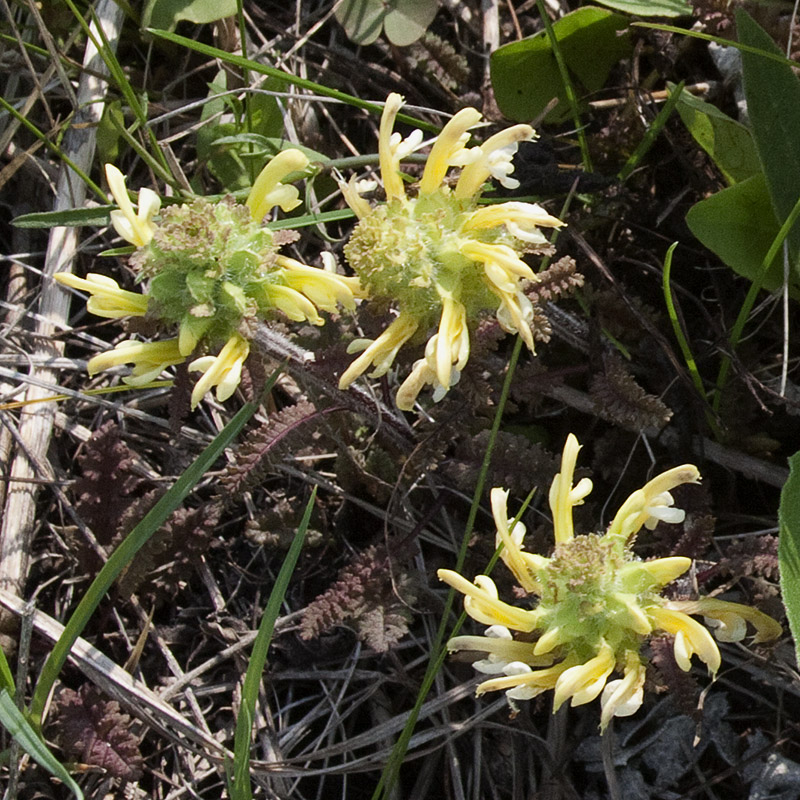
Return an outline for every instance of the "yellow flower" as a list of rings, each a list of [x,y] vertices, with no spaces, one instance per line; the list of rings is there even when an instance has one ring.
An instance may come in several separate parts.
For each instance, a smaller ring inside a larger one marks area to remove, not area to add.
[[[119,209],[111,212],[110,216],[113,227],[122,238],[138,247],[144,247],[152,238],[155,227],[152,220],[160,209],[161,201],[158,195],[150,189],[146,188],[141,189],[138,196],[138,212],[134,211],[126,189],[125,178],[118,168],[110,164],[105,164],[105,172],[111,193]]]
[[[103,275],[89,272],[84,280],[70,273],[55,273],[53,278],[60,283],[75,289],[89,293],[90,297],[86,305],[88,311],[98,316],[109,318],[119,318],[129,316],[141,316],[146,313],[149,298],[145,295],[132,292],[121,289],[116,281]]]
[[[87,370],[90,376],[115,366],[130,363],[134,364],[132,375],[123,379],[125,383],[134,386],[140,386],[155,380],[164,370],[185,360],[178,347],[177,338],[163,341],[145,343],[129,340],[119,343],[114,349],[95,356],[88,362]]]
[[[279,153],[270,160],[257,177],[249,193],[246,203],[251,212],[253,220],[260,222],[271,208],[278,206],[287,213],[300,205],[299,193],[296,187],[280,182],[290,174],[304,170],[310,164],[308,159],[299,149],[291,148]]]
[[[372,208],[360,194],[356,182],[340,183],[344,198],[360,220],[344,251],[368,296],[394,304],[400,314],[374,342],[354,341],[349,352],[364,351],[341,376],[339,386],[344,389],[372,366],[371,378],[387,373],[400,347],[410,340],[428,340],[423,359],[418,360],[396,394],[399,408],[409,411],[424,386],[434,386],[434,400],[440,399],[458,380],[471,352],[469,332],[487,312],[495,315],[503,330],[520,335],[530,350],[534,350],[533,307],[524,290],[537,277],[521,256],[546,243],[539,227],[560,227],[563,223],[535,203],[513,202],[480,207],[478,203],[483,184],[492,176],[508,187],[519,186],[511,176],[512,160],[519,142],[533,139],[534,131],[529,125],[515,125],[489,138],[482,146],[468,147],[469,131],[481,121],[481,113],[472,108],[462,109],[446,124],[430,150],[415,198],[408,196],[398,167],[402,158],[422,146],[422,132],[416,131],[404,139],[392,129],[403,100],[397,93],[388,96],[381,119],[378,148],[381,174],[387,201]],[[452,190],[447,181],[450,168],[461,167],[461,174]]]
[[[223,402],[231,396],[239,384],[242,367],[249,353],[249,343],[239,335],[234,335],[225,345],[217,356],[207,356],[196,359],[189,364],[189,371],[198,371],[204,373],[195,386],[191,398],[191,409],[195,408],[203,397],[215,386],[217,401]]]
[[[298,189],[283,182],[309,165],[308,158],[298,149],[291,148],[272,157],[255,180],[244,205],[227,198],[215,204],[201,197],[186,203],[170,205],[159,214],[157,226],[153,220],[160,208],[159,196],[147,188],[140,191],[137,212],[127,194],[124,175],[112,165],[106,165],[107,180],[119,209],[111,212],[111,220],[118,233],[137,248],[129,263],[148,284],[148,295],[123,291],[114,280],[92,273],[85,280],[62,272],[55,276],[61,283],[90,293],[87,310],[104,317],[146,316],[161,327],[175,331],[178,337],[162,343],[127,342],[90,360],[90,373],[125,363],[134,363],[133,375],[125,381],[137,385],[191,356],[205,354],[191,362],[190,369],[203,373],[192,394],[192,408],[215,386],[218,401],[227,399],[235,390],[250,348],[245,338],[258,322],[270,319],[279,311],[292,320],[323,325],[322,313],[355,308],[355,298],[364,295],[357,278],[336,275],[335,260],[323,258],[325,269],[308,266],[279,253],[280,240],[261,221],[274,205],[288,212],[300,204]]]
[[[690,615],[703,615],[719,641],[740,641],[746,634],[748,623],[755,629],[754,643],[776,639],[782,627],[768,615],[746,605],[708,598],[687,601],[669,600],[661,596],[661,590],[690,567],[690,558],[672,557],[643,562],[635,558],[630,546],[642,526],[654,527],[655,522],[680,523],[685,513],[676,507],[670,491],[680,484],[699,482],[699,473],[694,465],[685,465],[663,472],[631,495],[622,505],[604,534],[575,535],[572,510],[592,491],[590,479],[573,480],[580,446],[571,433],[565,443],[560,470],[551,484],[549,500],[553,521],[555,548],[550,558],[524,551],[525,526],[518,522],[512,529],[507,512],[508,493],[498,488],[492,489],[491,502],[502,559],[524,591],[538,598],[534,609],[519,608],[500,600],[495,584],[487,575],[476,576],[473,584],[452,570],[439,569],[439,578],[465,595],[465,611],[475,620],[489,626],[484,636],[457,636],[449,641],[447,649],[478,651],[488,655],[474,664],[479,671],[500,676],[480,683],[477,692],[505,690],[510,702],[530,698],[548,689],[554,689],[554,711],[568,699],[574,707],[601,697],[601,731],[614,717],[631,715],[642,705],[646,663],[639,650],[648,635],[664,633],[674,636],[674,655],[679,668],[689,671],[693,654],[699,656],[714,677],[721,663],[719,648],[709,631]],[[512,630],[526,635],[521,640],[513,639]],[[615,671],[623,677],[608,680]]]

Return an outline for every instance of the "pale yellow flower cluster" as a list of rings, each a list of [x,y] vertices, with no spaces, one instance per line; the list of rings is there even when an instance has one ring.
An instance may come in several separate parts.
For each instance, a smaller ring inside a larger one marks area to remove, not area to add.
[[[560,472],[554,477],[549,494],[556,546],[550,558],[524,551],[525,528],[520,522],[512,527],[507,512],[507,491],[493,489],[491,499],[501,557],[523,590],[537,599],[534,609],[521,608],[500,600],[494,580],[481,574],[471,582],[451,570],[439,569],[439,578],[463,594],[465,611],[474,619],[489,626],[483,636],[456,636],[447,645],[451,651],[479,651],[487,655],[473,665],[480,672],[495,675],[479,685],[478,694],[504,689],[510,701],[529,699],[552,688],[555,711],[568,699],[574,707],[601,697],[601,730],[615,717],[632,715],[642,705],[646,663],[640,651],[648,636],[664,633],[674,636],[674,656],[679,667],[687,672],[696,654],[715,676],[722,660],[714,637],[691,615],[702,615],[720,641],[742,641],[750,624],[755,629],[754,643],[769,641],[781,635],[781,626],[769,616],[747,605],[710,598],[682,601],[665,599],[660,591],[688,569],[692,560],[679,556],[640,562],[631,551],[632,540],[643,526],[654,527],[657,522],[678,523],[684,520],[684,511],[675,508],[671,490],[682,484],[699,482],[699,473],[693,465],[685,465],[663,472],[633,494],[622,505],[604,534],[575,535],[571,510],[591,492],[592,482],[586,478],[572,484],[579,448],[577,440],[571,433],[564,447]],[[514,631],[526,636],[515,640]],[[616,671],[621,677],[608,680]]]
[[[485,313],[493,313],[504,330],[520,335],[530,350],[534,349],[533,306],[524,291],[526,284],[536,280],[536,274],[520,256],[546,242],[539,227],[560,227],[563,223],[535,203],[507,202],[489,206],[478,206],[481,189],[491,176],[510,189],[519,185],[510,175],[518,143],[534,138],[532,127],[518,124],[496,134],[479,146],[469,146],[470,130],[481,121],[481,113],[472,107],[461,110],[445,126],[432,145],[415,197],[408,197],[399,169],[400,160],[424,144],[419,130],[404,139],[392,130],[403,101],[397,93],[387,99],[381,120],[378,145],[381,176],[387,202],[373,207],[360,195],[356,182],[341,183],[342,194],[360,220],[344,251],[370,298],[387,301],[398,309],[398,315],[376,340],[354,340],[348,352],[361,352],[340,378],[340,388],[345,388],[372,366],[371,377],[379,377],[389,371],[400,348],[416,336],[427,340],[423,358],[417,361],[397,392],[397,407],[410,411],[422,387],[432,384],[437,401],[458,381],[470,353],[470,326],[475,326]],[[452,190],[447,174],[452,167],[462,168]]]
[[[203,355],[188,363],[189,371],[202,373],[191,394],[192,409],[215,387],[217,400],[228,400],[239,384],[242,368],[249,353],[249,343],[239,328],[253,314],[275,308],[291,320],[323,325],[319,310],[334,312],[341,306],[352,309],[360,293],[357,280],[309,266],[274,252],[269,232],[259,227],[264,215],[275,205],[288,212],[300,205],[298,188],[283,182],[287,176],[308,166],[308,158],[297,149],[288,149],[275,156],[259,174],[246,200],[245,219],[240,221],[233,208],[219,223],[221,230],[214,232],[213,206],[199,208],[211,221],[206,235],[192,251],[185,252],[186,268],[180,264],[181,252],[170,276],[166,265],[160,275],[160,260],[176,251],[169,239],[164,221],[156,221],[162,202],[151,189],[140,189],[137,209],[128,197],[124,176],[114,165],[106,165],[106,175],[116,209],[111,212],[111,221],[117,233],[156,263],[149,295],[122,290],[115,280],[94,272],[81,279],[67,272],[54,275],[61,284],[89,293],[88,311],[107,318],[151,315],[162,324],[170,324],[176,315],[175,307],[190,302],[179,316],[177,338],[151,342],[124,341],[111,350],[93,357],[88,364],[89,375],[120,365],[133,364],[132,374],[122,380],[133,386],[141,386],[157,378],[165,369],[184,362],[211,331],[218,340],[222,335],[222,346],[217,355]],[[238,223],[242,242],[239,250],[229,254],[231,264],[221,266],[221,276],[209,276],[216,268],[213,255],[204,256],[211,267],[194,267],[207,238],[227,237]],[[194,206],[184,206],[187,215],[195,213]]]

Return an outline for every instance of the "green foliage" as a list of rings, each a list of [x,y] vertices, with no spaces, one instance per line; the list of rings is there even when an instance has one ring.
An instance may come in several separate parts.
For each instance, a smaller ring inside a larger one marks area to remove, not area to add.
[[[554,97],[559,100],[559,105],[545,117],[549,121],[561,121],[570,114],[566,101],[567,94],[547,32],[543,31],[533,36],[498,48],[491,56],[491,78],[498,104],[504,115],[513,120],[528,121],[540,115]],[[603,86],[613,66],[631,52],[630,35],[618,33],[627,27],[629,21],[626,17],[595,7],[587,6],[570,13],[553,24],[552,29],[567,67],[577,84],[587,92],[597,91]]]
[[[764,263],[784,221],[790,215],[797,201],[800,184],[800,82],[771,39],[744,11],[737,14],[742,51],[744,83],[751,125],[749,130],[708,104],[684,94],[678,106],[682,119],[696,140],[716,163],[731,186],[696,204],[687,214],[687,222],[693,234],[736,272],[768,290],[774,290],[783,284],[783,260],[779,249]],[[797,286],[800,249],[800,229],[793,225],[787,237],[794,270],[789,279]],[[755,50],[773,56],[768,59]]]
[[[227,71],[220,70],[210,85],[208,99],[202,110],[201,120],[208,123],[197,131],[197,151],[200,162],[204,163],[225,189],[230,192],[247,188],[263,163],[281,148],[270,147],[270,140],[281,136],[283,129],[283,120],[276,98],[265,94],[249,93],[243,102],[235,96],[227,93]],[[286,83],[273,77],[265,81],[261,88],[277,91],[285,89]],[[201,186],[192,187],[199,193]]]
[[[237,12],[237,0],[148,0],[144,8],[142,16],[142,26],[159,28],[170,31],[174,30],[178,22],[185,21],[197,24],[210,23],[224,18],[234,16]]]
[[[685,0],[596,0],[600,4],[624,13],[645,17],[674,17],[687,16],[692,14],[691,4]]]
[[[719,256],[722,261],[736,272],[752,281],[760,274],[763,261],[779,230],[779,225],[772,208],[764,174],[760,172],[754,176],[721,191],[694,205],[687,214],[686,221],[693,234],[707,247]],[[772,260],[761,280],[765,289],[774,290],[783,283],[782,255],[779,251]]]
[[[742,50],[742,61],[744,87],[755,144],[762,165],[775,214],[780,222],[787,218],[800,196],[800,81],[789,64],[767,59],[748,50]],[[736,15],[737,27],[740,43],[780,57],[780,51],[771,38],[745,11],[739,10]],[[793,267],[797,270],[800,266],[800,229],[796,225],[787,236]]]
[[[49,749],[45,743],[36,732],[25,715],[17,708],[8,690],[4,687],[0,692],[0,723],[21,747],[44,768],[61,781],[72,793],[79,800],[83,800],[84,796],[80,789],[65,768]]]
[[[438,10],[438,0],[345,0],[336,9],[335,16],[344,29],[349,39],[358,45],[368,45],[375,41],[383,30],[388,40],[393,44],[399,46],[407,46],[421,38],[433,20]]]
[[[790,474],[782,490],[779,511],[779,561],[781,590],[791,632],[797,649],[800,639],[800,451],[789,458]],[[800,659],[800,649],[797,655]]]
[[[695,140],[711,158],[722,173],[726,180],[731,185],[747,179],[761,172],[761,166],[751,132],[746,126],[728,116],[716,107],[687,92],[682,92],[678,101],[677,110],[683,122]]]

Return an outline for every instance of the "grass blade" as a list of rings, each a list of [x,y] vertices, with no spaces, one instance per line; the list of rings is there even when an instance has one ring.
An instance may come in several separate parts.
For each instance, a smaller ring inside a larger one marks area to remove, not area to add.
[[[136,526],[111,555],[86,592],[65,627],[64,632],[54,647],[44,665],[35,689],[31,703],[31,720],[39,726],[47,698],[73,645],[110,587],[125,567],[179,505],[236,436],[259,407],[259,402],[246,403],[152,509]],[[265,388],[265,393],[271,389],[278,377],[279,370],[272,375]]]
[[[50,750],[15,704],[13,700],[6,689],[1,689],[0,694],[0,722],[22,748],[44,768],[65,784],[78,800],[83,800],[84,796],[82,792],[65,768]]]
[[[252,796],[249,774],[252,726],[259,689],[275,624],[287,589],[303,545],[316,498],[317,486],[312,491],[303,516],[270,595],[260,623],[243,684],[241,706],[237,719],[234,743],[233,783],[229,787],[230,800],[251,800]]]

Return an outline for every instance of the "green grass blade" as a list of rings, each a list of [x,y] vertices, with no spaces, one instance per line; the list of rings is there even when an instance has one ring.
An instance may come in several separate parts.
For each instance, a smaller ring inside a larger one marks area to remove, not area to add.
[[[448,593],[433,647],[431,659],[421,683],[416,702],[401,733],[391,752],[371,800],[391,797],[421,709],[447,654],[446,641],[457,633],[466,618],[463,613],[451,632],[447,635],[448,621],[455,597],[455,590],[451,589]],[[517,337],[513,349],[477,482],[456,563],[455,571],[460,572],[465,561],[468,546],[479,510],[497,436],[507,402],[513,377],[522,347],[522,337]]]
[[[664,261],[662,285],[669,318],[691,377],[699,396],[703,399],[707,421],[715,436],[719,441],[721,434],[715,418],[708,404],[706,391],[695,360],[677,313],[670,284],[671,276],[672,256],[679,243],[675,241],[668,250]]]
[[[73,162],[68,156],[28,119],[22,115],[9,103],[0,95],[0,106],[4,109],[22,124],[28,131],[45,145],[50,150],[64,163],[72,169],[101,200],[101,202],[106,203],[108,198],[100,187],[92,181],[90,177]]]
[[[586,172],[592,172],[591,158],[583,123],[581,121],[577,95],[570,72],[548,14],[543,0],[537,0],[537,8],[552,50],[561,78],[570,110],[571,117],[577,133],[582,159],[583,167]]]
[[[784,222],[766,254],[759,270],[752,282],[738,315],[730,336],[729,343],[730,352],[734,351],[741,337],[743,330],[770,266],[777,255],[785,240],[800,215],[800,197]],[[731,357],[726,355],[723,359],[716,379],[716,393],[713,403],[713,411],[718,413],[722,391],[726,382],[731,362]]]
[[[107,67],[113,81],[122,94],[128,106],[139,124],[148,136],[154,156],[158,160],[163,171],[170,176],[170,181],[174,183],[166,159],[160,147],[153,131],[148,127],[146,113],[127,77],[110,44],[103,28],[97,19],[93,7],[89,6],[91,16],[96,28],[98,39],[82,15],[71,0],[64,0],[83,29],[87,37],[91,40]]]
[[[243,684],[240,713],[237,718],[234,746],[233,785],[228,787],[231,800],[251,800],[252,796],[249,774],[252,723],[255,713],[255,708],[275,624],[289,583],[302,549],[316,499],[317,487],[314,486],[303,516],[288,552],[284,560],[261,619]]]
[[[84,796],[81,790],[65,768],[49,749],[16,705],[5,688],[0,693],[0,722],[20,746],[39,764],[62,782],[74,795],[79,800],[83,800]]]
[[[64,632],[55,645],[43,667],[31,701],[31,721],[39,726],[47,698],[68,656],[72,646],[83,630],[104,596],[119,574],[180,504],[236,436],[259,407],[259,402],[246,403],[152,509],[136,526],[111,555],[86,592],[64,628]],[[275,371],[263,391],[268,392],[276,381],[279,371]]]
[[[766,52],[756,46],[748,45],[726,38],[674,26],[638,21],[630,23],[632,27],[648,28],[661,31],[689,37],[715,43],[723,47],[733,47],[744,53],[751,53],[791,67],[797,68],[800,64],[776,52]]]
[[[155,36],[188,48],[208,57],[237,66],[241,69],[276,78],[319,95],[335,99],[352,106],[379,114],[384,110],[382,106],[294,75],[276,68],[267,66],[251,60],[167,31],[147,28],[147,32]],[[400,113],[396,119],[426,131],[438,133],[440,128],[425,121]]]
[[[676,107],[685,85],[685,80],[676,86],[650,126],[636,149],[628,159],[618,175],[620,181],[625,181],[632,173],[650,149]]]

